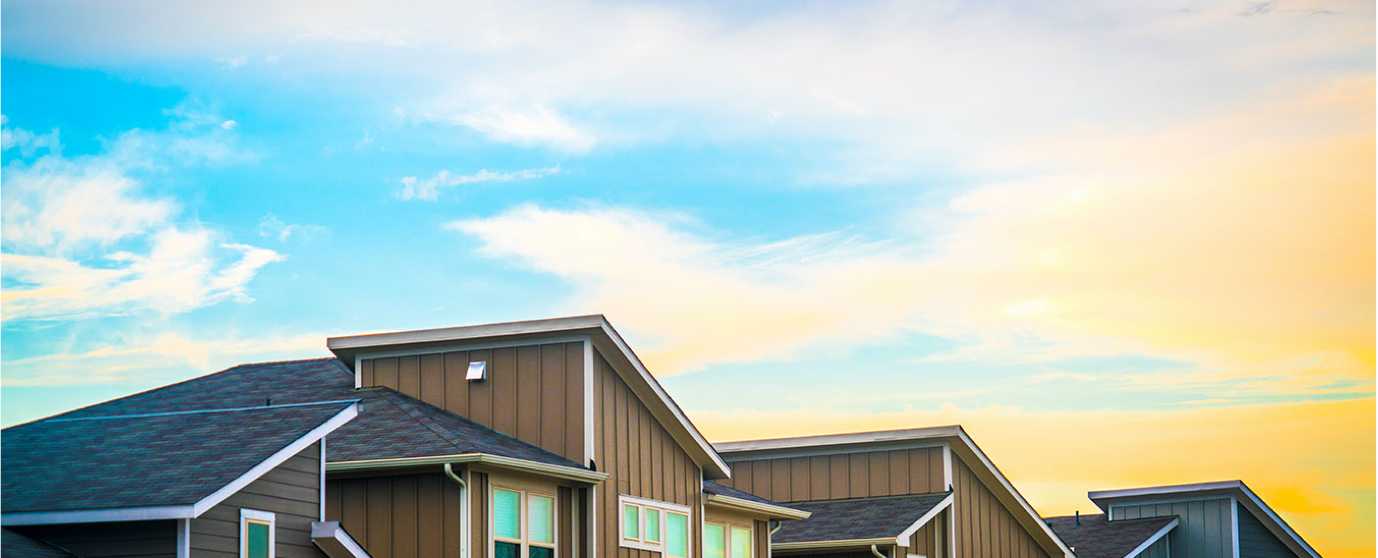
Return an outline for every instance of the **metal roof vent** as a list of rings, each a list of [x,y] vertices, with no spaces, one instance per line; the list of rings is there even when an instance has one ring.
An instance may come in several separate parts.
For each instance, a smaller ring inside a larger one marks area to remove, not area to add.
[[[474,362],[470,362],[466,374],[466,380],[471,381],[484,381],[486,377],[486,361],[476,361]]]

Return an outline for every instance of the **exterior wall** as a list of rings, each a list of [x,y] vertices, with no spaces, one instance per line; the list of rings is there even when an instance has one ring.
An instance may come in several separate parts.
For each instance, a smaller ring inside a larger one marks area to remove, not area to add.
[[[1294,556],[1290,549],[1281,541],[1276,538],[1251,512],[1241,506],[1238,511],[1240,558],[1290,558]]]
[[[952,465],[954,489],[954,502],[951,511],[955,521],[956,558],[1027,558],[1047,556],[1038,544],[1017,521],[1015,517],[954,453]]]
[[[1111,505],[1111,520],[1168,516],[1173,515],[1179,516],[1180,524],[1172,531],[1171,553],[1174,558],[1229,558],[1233,556],[1232,508],[1234,503],[1228,498],[1173,502],[1116,503]]]
[[[460,552],[460,495],[458,486],[440,473],[419,474],[362,478],[330,479],[327,487],[326,516],[328,520],[340,521],[345,530],[375,558],[423,558],[458,557]]]
[[[85,558],[177,558],[177,526],[174,520],[156,521],[124,522],[91,524],[18,527],[7,527],[30,537],[67,550],[76,555]]]
[[[944,556],[946,529],[948,518],[944,511],[910,537],[908,546],[896,555],[915,554],[922,555],[928,558],[938,558]]]
[[[583,410],[584,350],[582,341],[467,351],[461,351],[363,360],[360,365],[361,385],[387,387],[578,462],[583,463],[584,417]],[[463,379],[470,361],[486,361],[488,378],[482,382],[470,382]]]
[[[491,515],[490,491],[495,481],[492,475],[481,472],[472,472],[468,475],[471,517],[470,524],[472,547],[469,554],[469,558],[488,558],[490,551],[490,532],[489,523]],[[573,511],[574,499],[580,491],[566,486],[556,486],[554,482],[541,480],[534,477],[521,478],[518,482],[532,482],[549,485],[556,494],[557,506],[556,531],[557,553],[556,558],[571,558],[575,539],[583,540],[582,531],[577,538],[573,530]],[[497,485],[511,484],[498,480]],[[430,558],[431,555],[423,554],[422,558]],[[373,558],[383,558],[374,553]],[[508,478],[520,478],[517,474]],[[457,556],[457,554],[447,554],[444,556]],[[580,556],[586,555],[581,549]]]
[[[1170,547],[1172,535],[1170,532],[1169,534],[1155,542],[1136,557],[1138,558],[1171,558]]]
[[[310,446],[195,519],[191,520],[190,529],[191,533],[190,544],[192,556],[210,558],[236,558],[239,554],[240,538],[239,534],[240,512],[243,508],[275,513],[275,555],[282,558],[319,558],[324,556],[310,539],[310,524],[320,518],[320,449],[319,442]]]
[[[774,458],[731,462],[732,479],[720,481],[736,488],[779,502],[836,499],[945,492],[942,448],[928,448],[888,450],[815,456]]]
[[[593,377],[594,459],[598,469],[610,476],[595,489],[594,503],[597,508],[596,534],[598,555],[603,558],[661,558],[660,553],[621,547],[618,529],[618,494],[685,505],[692,509],[690,531],[692,555],[698,556],[702,547],[702,473],[700,468],[674,440],[605,360],[595,352]]]
[[[754,542],[753,549],[753,558],[770,558],[770,530],[768,521],[751,515],[742,513],[710,508],[705,508],[705,521],[710,522],[727,524],[731,526],[748,527],[752,529]],[[702,556],[701,549],[696,549],[694,554]]]

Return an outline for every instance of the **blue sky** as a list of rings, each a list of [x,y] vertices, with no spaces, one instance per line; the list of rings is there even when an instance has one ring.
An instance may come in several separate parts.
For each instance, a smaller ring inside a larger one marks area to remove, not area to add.
[[[4,114],[3,365],[0,418],[10,424],[249,361],[324,355],[325,335],[594,313],[606,313],[706,431],[718,438],[962,421],[998,447],[1018,447],[1026,423],[1090,457],[1113,443],[1079,435],[1075,426],[1219,421],[1210,443],[1243,459],[1194,473],[1237,475],[1250,453],[1231,443],[1274,428],[1246,416],[1302,417],[1320,427],[1371,409],[1373,396],[1373,6],[1356,2],[1089,3],[759,4],[746,11],[729,5],[601,4],[320,8],[309,4],[14,3],[5,3],[0,111]],[[1318,497],[1372,508],[1372,424],[1354,433],[1360,449],[1336,466],[1359,477]],[[1062,509],[1078,491],[1057,483],[1031,489]],[[1283,466],[1254,473],[1279,487],[1305,475]],[[1140,434],[1168,446],[1199,432]],[[1046,455],[1010,465],[1034,475]]]

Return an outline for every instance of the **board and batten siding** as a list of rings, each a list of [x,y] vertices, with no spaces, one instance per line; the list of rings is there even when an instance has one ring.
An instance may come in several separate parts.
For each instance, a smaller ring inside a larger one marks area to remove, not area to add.
[[[1292,558],[1294,555],[1288,547],[1268,530],[1266,526],[1244,507],[1240,506],[1237,511],[1238,521],[1240,554],[1241,558]]]
[[[1233,556],[1232,500],[1227,497],[1176,502],[1116,503],[1111,505],[1110,515],[1112,520],[1173,516],[1179,516],[1179,525],[1172,531],[1171,554],[1173,558],[1228,558]]]
[[[86,524],[78,526],[64,525],[18,527],[7,527],[30,537],[67,550],[73,554],[85,558],[177,558],[177,521],[171,520]]]
[[[732,479],[720,481],[738,489],[778,502],[838,499],[945,492],[942,450],[939,446],[926,448],[888,450],[799,457],[772,458],[731,462]]]
[[[584,378],[584,343],[575,341],[468,351],[459,351],[362,360],[359,364],[361,386],[384,386],[575,461],[583,462],[584,418],[583,408]],[[469,362],[486,361],[487,379],[478,383],[465,380]]]
[[[691,555],[699,556],[702,548],[702,473],[700,468],[678,444],[605,359],[595,351],[593,375],[594,459],[598,470],[610,476],[594,489],[598,517],[596,527],[597,550],[600,558],[661,558],[660,553],[620,547],[618,495],[627,495],[688,506],[691,510]]]
[[[306,448],[190,522],[190,549],[193,557],[219,558],[238,558],[240,543],[240,509],[250,509],[275,513],[276,556],[283,558],[320,558],[324,556],[310,539],[310,524],[320,518],[320,447],[318,442]]]
[[[457,558],[460,554],[460,495],[458,486],[440,472],[380,477],[332,479],[327,484],[326,514],[327,520],[339,521],[346,531],[375,558]]]
[[[469,553],[469,558],[488,558],[490,550],[489,524],[491,515],[491,504],[489,500],[489,493],[493,482],[487,473],[475,471],[468,474],[471,517],[470,524],[472,547]],[[557,558],[567,558],[573,556],[573,544],[576,538],[573,532],[573,508],[582,491],[566,486],[556,486],[556,532]],[[422,558],[431,558],[431,554],[422,554]],[[585,551],[581,548],[579,555],[586,556]],[[374,553],[373,558],[383,558]],[[583,546],[582,539],[587,538],[580,536],[581,546]],[[457,556],[457,554],[448,554],[445,556]]]
[[[1135,558],[1171,558],[1170,546],[1171,540],[1171,533],[1156,541]]]
[[[906,554],[918,554],[931,558],[944,557],[945,552],[940,545],[945,546],[946,527],[948,519],[946,510],[932,519],[924,526],[913,534],[908,542]]]
[[[950,511],[955,520],[956,558],[1041,558],[1047,555],[1035,540],[1009,511],[954,452],[952,463],[954,502]]]

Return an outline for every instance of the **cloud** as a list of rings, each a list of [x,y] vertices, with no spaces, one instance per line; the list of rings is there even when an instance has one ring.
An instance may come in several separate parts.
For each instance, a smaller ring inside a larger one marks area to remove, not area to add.
[[[486,183],[497,183],[535,180],[550,176],[558,175],[561,171],[559,166],[528,169],[508,172],[501,172],[482,169],[475,173],[456,175],[444,169],[427,179],[419,179],[414,176],[404,177],[401,181],[403,187],[397,196],[403,200],[416,200],[436,201],[440,189],[457,186]]]
[[[284,243],[295,238],[299,240],[310,240],[331,233],[328,226],[313,224],[287,223],[271,212],[261,217],[258,223],[258,235],[263,238],[271,238]]]
[[[491,107],[481,111],[465,113],[454,117],[455,122],[480,133],[494,141],[522,146],[543,146],[566,152],[581,153],[591,150],[598,141],[589,131],[579,129],[556,111],[544,106],[536,106],[525,110],[516,110],[499,107]]]

